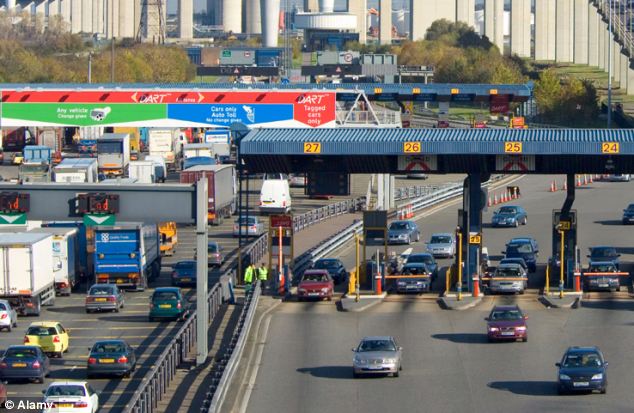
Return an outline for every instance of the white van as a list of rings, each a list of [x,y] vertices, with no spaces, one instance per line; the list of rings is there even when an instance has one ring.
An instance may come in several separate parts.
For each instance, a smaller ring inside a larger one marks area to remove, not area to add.
[[[162,182],[164,183],[167,177],[167,169],[165,161],[162,156],[154,155],[149,155],[144,158],[145,161],[152,161],[154,164],[154,176],[155,182]]]
[[[285,213],[290,212],[292,204],[289,183],[287,177],[282,174],[266,174],[261,189],[259,207],[261,213]]]

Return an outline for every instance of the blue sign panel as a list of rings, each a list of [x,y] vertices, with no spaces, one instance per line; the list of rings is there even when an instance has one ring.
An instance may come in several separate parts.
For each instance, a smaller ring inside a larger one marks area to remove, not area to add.
[[[234,123],[238,122],[250,125],[293,120],[293,104],[168,104],[168,118],[178,120],[222,126],[229,126]]]

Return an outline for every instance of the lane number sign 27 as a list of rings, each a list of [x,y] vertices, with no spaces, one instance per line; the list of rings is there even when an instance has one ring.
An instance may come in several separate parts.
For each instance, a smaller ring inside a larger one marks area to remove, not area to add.
[[[321,152],[321,143],[319,142],[304,142],[303,147],[303,152],[306,154],[320,154]]]

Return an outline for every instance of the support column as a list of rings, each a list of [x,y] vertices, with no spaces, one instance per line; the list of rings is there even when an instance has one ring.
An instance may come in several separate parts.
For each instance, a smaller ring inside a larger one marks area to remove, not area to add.
[[[629,63],[629,57],[625,54],[621,54],[620,59],[620,67],[616,70],[619,70],[620,76],[620,88],[623,92],[628,90],[628,74],[627,74]]]
[[[481,186],[483,178],[480,173],[471,173],[465,180],[465,188],[464,192],[466,195],[464,202],[464,209],[467,213],[468,228],[463,228],[463,237],[464,243],[467,247],[466,255],[464,254],[465,263],[464,268],[463,280],[468,279],[468,291],[472,291],[472,274],[479,274],[479,260],[481,244],[469,244],[469,237],[470,233],[482,234],[482,209],[484,205],[482,194]]]
[[[103,9],[103,0],[92,0],[92,24],[94,33],[103,34],[103,30],[104,26],[103,21],[104,16]]]
[[[575,64],[588,64],[588,59],[589,39],[588,35],[589,31],[589,15],[588,0],[574,0],[574,28],[573,32],[574,46],[574,55],[573,59]]]
[[[71,33],[77,33],[81,32],[82,28],[82,4],[81,0],[71,0],[70,7],[70,16],[71,30],[70,28]]]
[[[304,0],[304,11],[307,12],[315,12],[319,11],[319,9],[318,0]]]
[[[193,39],[193,16],[194,12],[193,7],[193,0],[179,0],[178,6],[179,26],[179,38],[184,39]],[[258,6],[257,8],[257,12],[258,21],[261,20]],[[259,6],[259,0],[253,2],[250,4],[256,4]],[[250,27],[254,30],[257,28],[254,26]],[[261,31],[261,25],[260,27],[260,33]]]
[[[484,33],[492,43],[496,45],[502,54],[504,51],[504,35],[503,31],[504,25],[504,0],[485,0],[484,7]]]
[[[367,41],[367,13],[368,9],[367,4],[367,0],[348,0],[348,12],[354,14],[357,20],[357,29],[359,33],[359,42],[364,45]],[[390,10],[389,15],[391,20],[391,4],[388,10]],[[391,36],[390,38],[390,44],[391,42]],[[391,23],[390,26],[391,29]]]
[[[588,3],[588,63],[590,66],[599,67],[599,27],[600,17],[596,8],[592,3]]]
[[[118,27],[118,38],[134,38],[136,34],[136,28],[134,24],[134,2],[129,0],[119,0]],[[166,7],[165,3],[161,6],[164,8]],[[192,11],[192,20],[193,18],[193,9]]]
[[[556,45],[555,58],[556,62],[573,62],[573,39],[574,17],[572,0],[556,0]]]
[[[613,59],[612,66],[612,79],[616,82],[620,82],[621,78],[620,77],[620,61],[622,56],[621,53],[621,48],[619,44],[614,40],[612,40],[612,44],[613,50],[612,48],[613,56],[612,54]]]
[[[516,54],[521,57],[531,57],[531,0],[515,0],[511,2],[511,54]]]
[[[203,253],[198,253],[196,261],[196,309],[197,313],[196,328],[196,346],[197,350],[196,363],[199,367],[207,360],[208,352],[208,320],[209,316],[208,311],[207,297],[208,287],[208,255]],[[208,236],[207,209],[208,199],[208,183],[206,178],[202,178],[196,184],[196,239],[197,251],[203,251],[207,250]],[[237,278],[241,277],[240,273]]]
[[[380,0],[379,5],[379,44],[391,44],[392,36],[392,0]]]
[[[456,0],[456,21],[465,23],[472,27],[475,27],[475,0]]]
[[[598,46],[598,67],[602,69],[606,69],[605,61],[607,53],[606,44],[606,36],[607,30],[605,22],[602,20],[599,21]]]
[[[609,67],[610,62],[609,58],[611,53],[613,56],[612,43],[612,35],[609,31],[609,26],[607,22],[604,22],[605,29],[604,42],[606,51],[604,57],[604,71],[608,73],[610,65]],[[608,53],[608,50],[610,50],[610,53]]]
[[[82,4],[82,8],[81,15],[82,16],[81,23],[81,31],[84,33],[94,33],[93,26],[93,4],[92,0],[85,0]]]
[[[632,62],[628,60],[627,63],[627,94],[630,95],[634,95],[634,67],[632,66]]]
[[[446,19],[454,23],[456,16],[456,2],[449,0],[410,0],[410,31],[412,40],[420,40],[424,39],[427,30],[435,20]]]
[[[45,19],[46,15],[46,5],[47,5],[46,1],[42,1],[41,3],[35,5],[35,16],[40,15],[42,19]]]
[[[535,0],[535,60],[540,61],[555,60],[555,34],[556,30],[555,7],[551,0]]]
[[[50,0],[49,2],[48,9],[48,13],[49,19],[53,18],[60,15],[60,7],[59,0]]]

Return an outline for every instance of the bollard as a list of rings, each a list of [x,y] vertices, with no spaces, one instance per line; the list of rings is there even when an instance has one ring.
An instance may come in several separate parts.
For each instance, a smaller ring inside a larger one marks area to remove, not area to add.
[[[564,285],[563,281],[560,281],[559,286],[559,298],[562,299],[563,299],[564,295]]]
[[[378,295],[382,294],[382,278],[380,274],[376,274],[375,276],[376,290],[376,294]]]
[[[350,272],[348,288],[348,295],[354,294],[356,291],[356,271],[354,270]]]
[[[581,281],[580,283],[581,274],[579,273],[574,273],[575,283],[575,290],[576,292],[580,292],[581,290]]]
[[[474,273],[472,278],[473,284],[473,292],[472,296],[475,297],[479,297],[480,293],[479,284],[479,277],[477,273]]]

